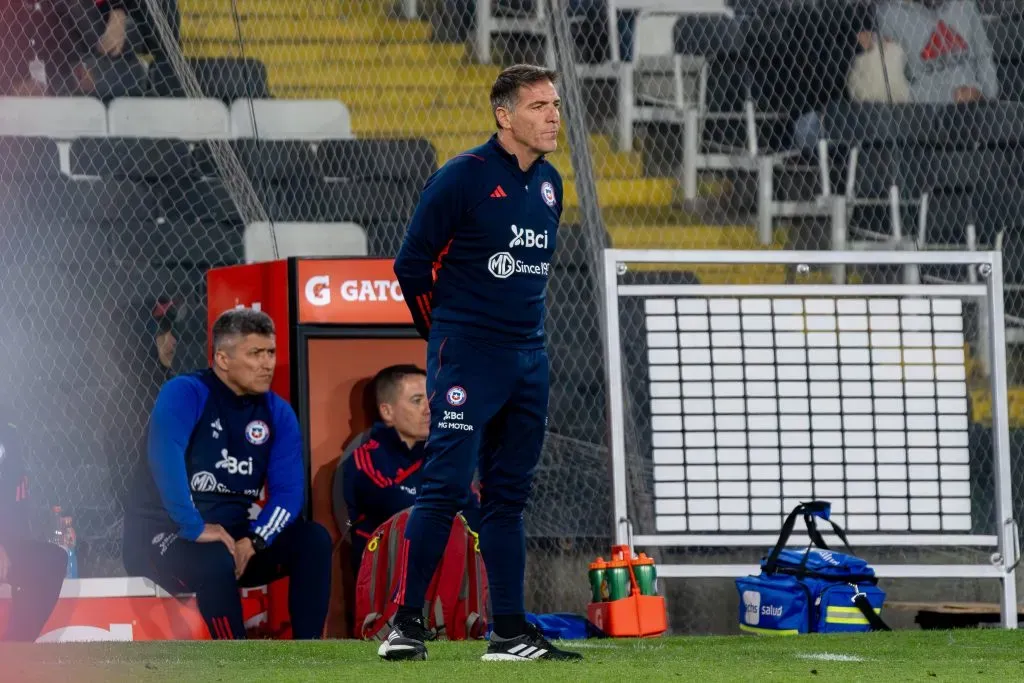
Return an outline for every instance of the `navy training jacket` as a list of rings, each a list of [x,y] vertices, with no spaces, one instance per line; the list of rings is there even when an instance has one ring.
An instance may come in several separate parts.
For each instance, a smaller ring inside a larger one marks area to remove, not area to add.
[[[542,157],[525,172],[520,169],[516,157],[503,149],[494,135],[484,144],[452,158],[428,178],[393,268],[420,335],[427,340],[431,335],[475,338],[511,348],[543,348],[546,288],[563,206],[563,185],[559,173]]]

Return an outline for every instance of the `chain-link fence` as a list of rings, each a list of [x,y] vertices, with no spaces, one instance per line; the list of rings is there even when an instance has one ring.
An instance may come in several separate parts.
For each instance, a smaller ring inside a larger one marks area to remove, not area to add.
[[[598,256],[600,247],[704,249],[767,248],[1002,248],[1007,260],[1008,313],[1016,317],[1019,202],[1020,144],[1024,131],[1024,23],[1012,2],[702,0],[653,4],[638,0],[302,0],[139,0],[122,6],[105,0],[0,3],[0,89],[9,96],[0,107],[0,184],[3,227],[0,327],[7,352],[0,366],[8,408],[31,444],[36,491],[73,514],[82,544],[81,571],[92,576],[119,574],[120,507],[130,466],[139,459],[149,406],[167,374],[204,363],[205,273],[212,266],[277,256],[269,236],[284,234],[289,223],[341,224],[333,245],[374,256],[394,257],[425,174],[493,133],[487,93],[501,67],[521,60],[557,65],[565,108],[560,149],[548,157],[565,178],[565,205],[547,303],[552,376],[549,438],[529,518],[531,611],[581,610],[586,590],[585,561],[606,551],[612,529]],[[633,272],[636,282],[791,283],[798,275],[779,265],[706,265]],[[699,632],[720,623],[729,590],[700,590],[673,603],[673,626]],[[889,281],[893,271],[816,269],[798,276],[802,282]],[[1010,329],[1011,416],[1019,424],[1017,337]],[[965,276],[952,268],[919,272],[924,280]],[[301,109],[267,107],[266,101],[319,101]],[[985,401],[974,401],[974,421],[983,428],[989,418]],[[829,197],[845,197],[841,213]],[[274,222],[271,235],[253,229]]]

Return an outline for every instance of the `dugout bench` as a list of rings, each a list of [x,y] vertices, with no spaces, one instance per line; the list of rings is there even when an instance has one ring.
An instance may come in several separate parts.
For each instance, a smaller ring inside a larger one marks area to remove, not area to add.
[[[354,592],[355,577],[348,576],[347,542],[334,519],[331,499],[333,479],[343,449],[353,437],[369,427],[376,413],[367,391],[370,378],[383,366],[399,363],[425,364],[425,342],[418,336],[395,277],[391,258],[292,258],[212,269],[207,274],[208,321],[207,356],[213,355],[209,331],[218,315],[231,308],[248,307],[267,312],[277,329],[278,361],[272,389],[292,404],[298,416],[304,439],[307,491],[304,513],[329,530],[335,543],[331,600],[325,636],[346,638],[351,631],[346,618],[346,601]],[[66,579],[58,602],[38,642],[206,639],[210,637],[191,594],[170,595],[143,577]],[[287,578],[267,586],[241,590],[246,628],[252,638],[290,638],[287,604]],[[9,586],[0,584],[0,625],[5,624],[9,607]]]
[[[212,269],[207,275],[209,329],[219,314],[231,308],[251,307],[269,314],[277,328],[278,362],[272,389],[291,403],[297,413],[304,440],[304,454],[308,475],[305,514],[328,529],[334,542],[332,590],[326,633],[327,637],[347,637],[352,632],[345,612],[354,594],[355,577],[343,570],[349,567],[347,538],[334,519],[332,502],[333,480],[342,452],[352,438],[371,426],[376,410],[366,388],[375,373],[384,366],[400,363],[425,364],[426,345],[417,333],[393,271],[393,259],[292,257],[284,259]],[[269,586],[269,617],[272,624],[288,617],[285,579]]]

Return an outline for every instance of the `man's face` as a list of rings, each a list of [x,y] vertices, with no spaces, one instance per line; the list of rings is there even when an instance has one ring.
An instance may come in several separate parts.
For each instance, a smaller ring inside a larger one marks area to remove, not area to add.
[[[391,424],[400,435],[418,441],[424,441],[428,437],[430,429],[430,411],[426,393],[426,377],[421,375],[407,375],[401,380],[393,403],[384,403],[379,406],[382,418],[387,422]]]
[[[557,139],[560,128],[560,99],[553,83],[547,80],[519,87],[517,102],[514,111],[509,113],[509,121],[513,138],[521,144],[537,154],[545,154],[553,152],[557,149]]]
[[[267,336],[251,334],[239,339],[235,344],[226,346],[217,352],[217,362],[224,374],[226,383],[247,394],[267,393],[270,389],[276,363],[276,344],[274,335]]]
[[[158,334],[155,341],[158,354],[158,358],[161,365],[168,369],[172,366],[177,344],[177,340],[172,330]]]

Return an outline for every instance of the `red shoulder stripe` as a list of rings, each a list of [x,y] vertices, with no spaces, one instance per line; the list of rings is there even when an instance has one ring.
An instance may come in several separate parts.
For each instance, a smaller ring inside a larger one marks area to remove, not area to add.
[[[419,470],[422,464],[422,461],[417,461],[411,465],[407,470],[399,469],[394,479],[395,484],[399,484],[402,482],[418,470]]]
[[[370,453],[366,446],[362,446],[356,450],[355,454],[357,468],[364,472],[378,488],[386,488],[392,485],[392,481],[374,467]]]

